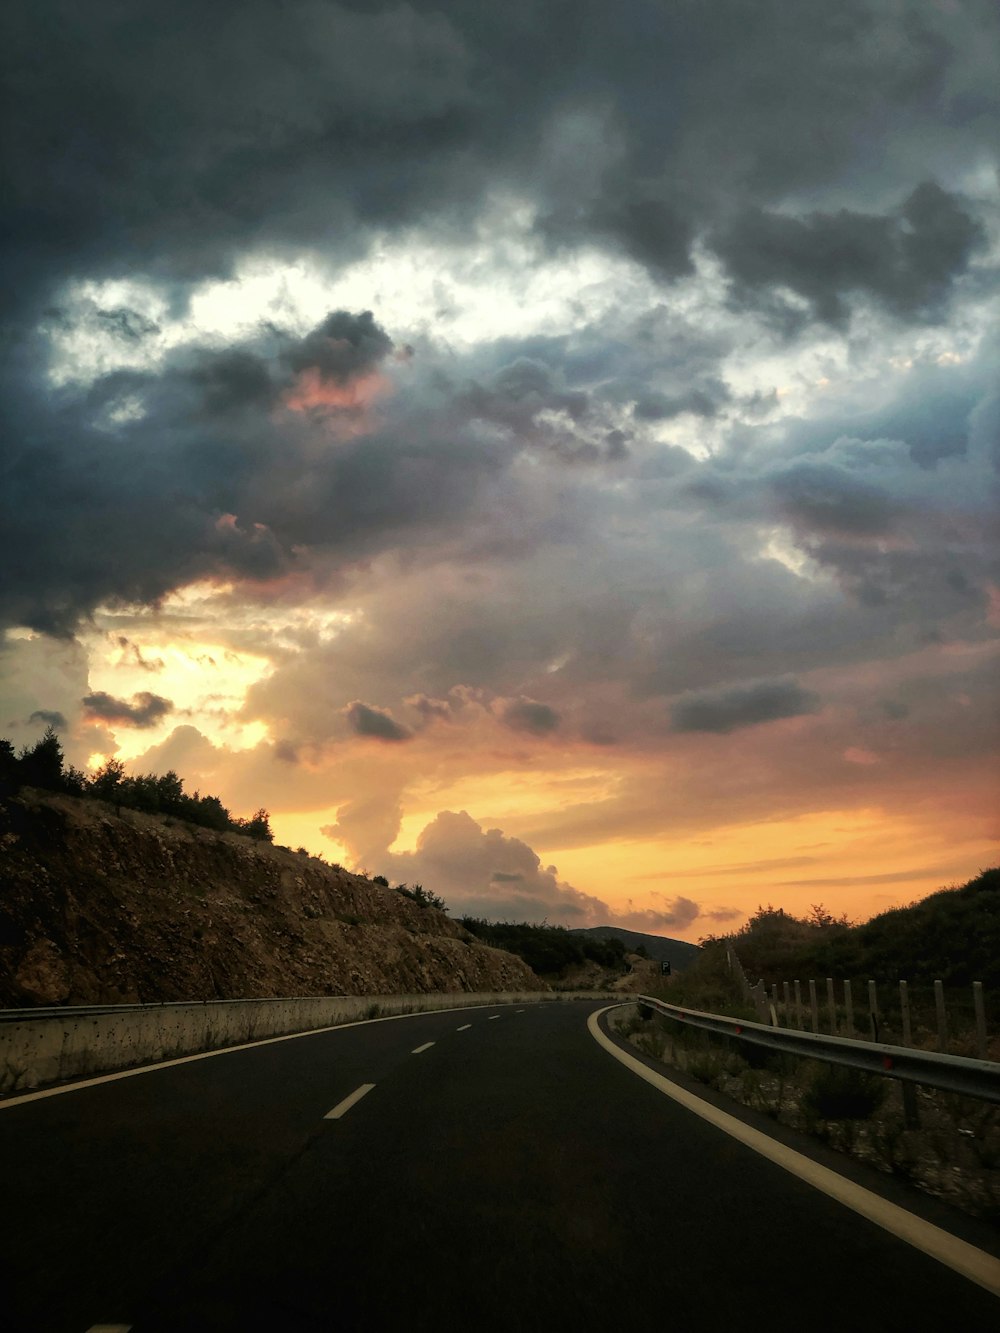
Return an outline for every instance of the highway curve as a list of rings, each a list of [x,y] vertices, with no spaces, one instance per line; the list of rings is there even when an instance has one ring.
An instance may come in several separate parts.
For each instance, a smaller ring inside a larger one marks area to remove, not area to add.
[[[362,1024],[183,1063],[0,1107],[2,1206],[0,1327],[21,1333],[79,1333],[104,1325],[146,1333],[255,1330],[525,1330],[677,1328],[906,1330],[993,1327],[1000,1316],[998,1298],[735,1140],[635,1075],[596,1042],[586,1022],[603,1001],[451,1011]],[[996,1255],[995,1233],[741,1110],[739,1116]]]

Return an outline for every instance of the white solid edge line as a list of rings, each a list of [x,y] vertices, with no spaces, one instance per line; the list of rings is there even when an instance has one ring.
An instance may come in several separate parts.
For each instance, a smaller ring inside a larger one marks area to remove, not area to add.
[[[367,1024],[479,1009],[487,1007],[482,1005],[466,1005],[420,1011],[408,1014],[388,1015],[373,1019],[357,1020],[258,1040],[174,1058],[39,1090],[7,1098],[0,1097],[0,1111],[18,1105],[78,1090],[183,1064],[238,1052],[270,1044],[314,1036]]]
[[[328,1120],[340,1118],[377,1085],[368,1083],[361,1085],[352,1093],[338,1104],[323,1117]]]
[[[599,1017],[620,1005],[612,1005],[590,1014],[587,1025],[594,1039],[620,1062],[660,1091],[743,1144],[879,1226],[995,1295],[1000,1296],[1000,1260],[788,1147],[667,1079],[619,1048],[598,1026]]]
[[[414,1054],[419,1054],[431,1048],[436,1043],[433,1041],[429,1041],[413,1049],[411,1053]]]
[[[472,1026],[472,1024],[466,1024],[459,1027],[456,1031],[462,1031],[470,1029]]]

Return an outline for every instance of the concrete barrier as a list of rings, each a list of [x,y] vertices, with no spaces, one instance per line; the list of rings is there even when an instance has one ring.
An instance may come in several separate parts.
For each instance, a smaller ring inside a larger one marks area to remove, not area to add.
[[[63,1009],[0,1011],[0,1096],[216,1049],[378,1017],[462,1007],[545,1002],[582,998],[604,998],[593,992],[497,993],[457,993],[403,995],[285,998]]]

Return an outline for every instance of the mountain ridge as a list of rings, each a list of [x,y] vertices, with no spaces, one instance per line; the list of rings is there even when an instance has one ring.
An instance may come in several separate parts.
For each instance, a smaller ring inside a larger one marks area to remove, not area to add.
[[[699,946],[669,937],[633,931],[616,926],[605,925],[586,928],[573,928],[570,933],[587,935],[604,940],[615,938],[619,939],[634,952],[641,945],[645,948],[650,957],[657,961],[670,963],[673,971],[683,970],[701,951]]]

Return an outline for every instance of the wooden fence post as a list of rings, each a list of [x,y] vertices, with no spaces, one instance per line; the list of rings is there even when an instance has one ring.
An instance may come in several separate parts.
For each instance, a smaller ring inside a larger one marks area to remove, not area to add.
[[[915,1085],[902,1079],[900,1083],[905,1128],[916,1129],[920,1126],[919,1112]],[[908,993],[908,983],[904,980],[900,980],[899,987],[901,1017],[902,1045],[912,1047],[911,1014]]]
[[[978,1057],[984,1060],[988,1058],[984,999],[982,982],[976,981],[972,983],[977,1039],[977,1049]]]
[[[934,980],[934,989],[938,1036],[938,1047],[941,1052],[945,1052],[947,1048],[947,1028],[943,984],[941,980]]]
[[[754,988],[754,996],[759,1018],[762,1023],[769,1024],[768,1003],[766,989],[763,980],[759,979]]]
[[[787,1028],[791,1026],[790,987],[788,981],[783,981],[783,1002],[784,1010],[783,1014],[784,1024]]]
[[[876,982],[872,979],[868,979],[869,1018],[871,1034],[871,1039],[875,1042],[879,1042],[879,1021]]]
[[[855,1035],[852,987],[850,980],[844,980],[844,1001],[845,1005],[847,1033],[848,1037],[853,1039]]]
[[[908,996],[908,983],[902,979],[899,984],[902,1036],[902,1044],[907,1047],[912,1046],[911,1021],[910,1008]]]

